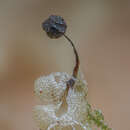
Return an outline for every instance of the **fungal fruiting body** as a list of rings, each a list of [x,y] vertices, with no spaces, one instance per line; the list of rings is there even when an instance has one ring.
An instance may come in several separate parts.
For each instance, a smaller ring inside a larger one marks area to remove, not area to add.
[[[42,105],[38,105],[34,107],[33,111],[34,115],[34,118],[40,130],[49,130],[57,128],[61,129],[65,127],[71,126],[72,130],[76,130],[77,125],[80,129],[87,130],[92,130],[97,128],[97,130],[100,128],[100,130],[112,130],[112,129],[108,127],[106,123],[104,123],[104,118],[102,112],[98,110],[92,110],[91,105],[88,103],[87,98],[87,84],[79,70],[79,59],[78,54],[75,47],[73,43],[64,33],[66,32],[66,28],[67,26],[63,18],[59,16],[51,15],[42,25],[43,29],[46,31],[47,35],[51,38],[58,38],[62,36],[64,36],[71,44],[73,48],[75,54],[76,64],[73,70],[72,76],[64,72],[60,72],[52,73],[51,74],[47,76],[43,76],[39,78],[35,81],[34,90],[35,94],[40,100]],[[60,112],[63,105],[66,106],[66,111],[62,112],[62,115]]]

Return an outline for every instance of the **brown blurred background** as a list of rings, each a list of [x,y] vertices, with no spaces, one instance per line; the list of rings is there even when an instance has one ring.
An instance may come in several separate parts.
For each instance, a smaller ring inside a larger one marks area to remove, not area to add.
[[[0,130],[38,130],[32,118],[32,107],[37,104],[33,94],[33,84],[35,79],[42,75],[46,75],[52,72],[60,71],[64,71],[71,73],[74,62],[74,57],[72,49],[63,37],[57,40],[52,40],[48,38],[41,28],[41,22],[47,18],[51,14],[57,14],[63,16],[68,25],[67,34],[74,41],[79,53],[81,62],[81,67],[88,82],[89,92],[89,101],[93,106],[102,110],[105,116],[105,120],[109,123],[110,126],[116,130],[130,130],[130,123],[129,125],[130,117],[130,1],[124,0],[97,1],[81,0],[77,1],[73,0],[0,0]]]

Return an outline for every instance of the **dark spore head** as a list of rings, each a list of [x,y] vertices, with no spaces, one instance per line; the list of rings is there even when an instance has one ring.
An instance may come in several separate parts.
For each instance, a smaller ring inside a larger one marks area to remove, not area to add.
[[[43,29],[47,34],[50,38],[56,38],[54,39],[61,37],[66,31],[67,26],[65,21],[64,20],[61,16],[53,15],[52,14],[49,18],[42,23],[42,27]]]

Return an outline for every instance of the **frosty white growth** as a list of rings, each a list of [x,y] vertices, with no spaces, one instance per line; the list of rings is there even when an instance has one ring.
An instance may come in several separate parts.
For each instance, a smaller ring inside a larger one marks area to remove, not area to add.
[[[58,38],[62,36],[64,36],[71,44],[73,48],[75,54],[76,64],[73,70],[72,76],[71,76],[64,72],[59,72],[53,73],[47,76],[43,76],[39,78],[35,81],[35,85],[34,90],[35,94],[40,100],[43,105],[39,105],[35,106],[33,110],[34,114],[34,118],[40,130],[45,130],[45,129],[49,130],[57,128],[57,129],[61,129],[65,127],[70,126],[72,127],[72,130],[76,130],[76,128],[78,125],[81,129],[86,130],[100,129],[103,130],[111,130],[104,121],[103,113],[99,110],[92,110],[91,106],[87,101],[87,84],[79,70],[79,57],[75,47],[73,43],[65,34],[67,26],[63,18],[59,16],[53,15],[51,15],[42,25],[43,29],[46,31],[47,35],[51,38]],[[62,108],[64,104],[66,104],[67,110],[61,114],[58,113],[60,113],[60,109]]]

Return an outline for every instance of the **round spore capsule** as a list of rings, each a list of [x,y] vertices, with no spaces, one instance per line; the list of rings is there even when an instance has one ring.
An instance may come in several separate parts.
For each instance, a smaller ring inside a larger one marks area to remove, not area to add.
[[[61,37],[66,31],[67,26],[65,21],[64,20],[61,16],[53,15],[51,15],[48,19],[43,22],[42,25],[43,30],[45,30],[45,31],[50,38],[55,38],[53,39]]]

